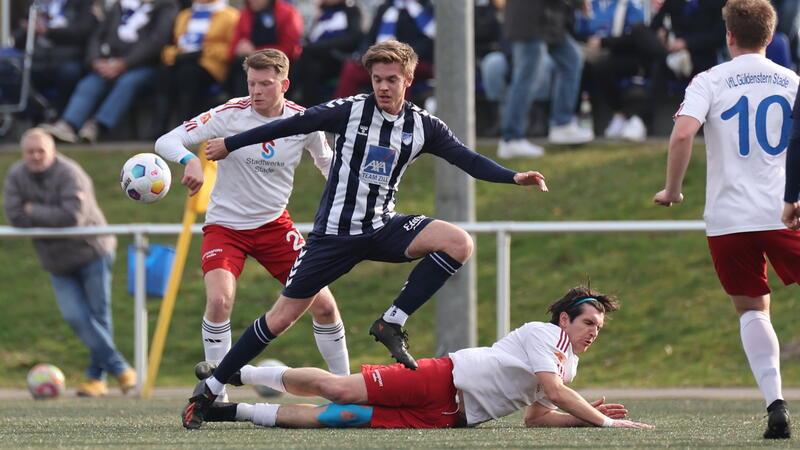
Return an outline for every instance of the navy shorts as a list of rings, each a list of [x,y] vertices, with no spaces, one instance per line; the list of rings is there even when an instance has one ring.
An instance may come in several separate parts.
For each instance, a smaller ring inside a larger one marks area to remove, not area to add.
[[[349,236],[310,234],[304,247],[300,252],[290,272],[283,291],[283,295],[290,298],[306,299],[315,295],[323,288],[347,273],[358,263],[365,260],[399,263],[413,261],[404,253],[415,237],[434,219],[421,215],[406,215],[396,214],[388,223],[378,230],[367,234]]]

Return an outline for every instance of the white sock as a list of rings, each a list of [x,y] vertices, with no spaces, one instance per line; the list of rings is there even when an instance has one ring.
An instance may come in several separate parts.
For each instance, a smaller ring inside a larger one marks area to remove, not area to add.
[[[253,417],[254,411],[254,405],[246,403],[238,403],[236,413],[236,418],[235,416],[236,421],[251,421]]]
[[[252,422],[257,425],[268,427],[274,427],[276,423],[278,409],[280,405],[265,403],[256,403],[254,406],[254,410],[252,416]],[[237,409],[237,416],[238,414],[238,407]]]
[[[258,367],[250,365],[244,365],[241,370],[241,378],[243,383],[249,385],[262,385],[271,388],[280,392],[287,392],[282,380],[284,372],[290,368],[285,366],[263,367]]]
[[[383,314],[383,320],[389,323],[400,324],[398,325],[404,326],[409,316],[405,312],[393,305]]]
[[[338,375],[350,375],[349,356],[346,341],[345,330],[341,320],[332,324],[320,324],[313,320],[313,329],[315,341],[320,352],[326,362],[331,373]]]
[[[223,322],[212,322],[204,317],[202,323],[202,336],[206,361],[213,364],[218,365],[223,358],[231,348],[231,328],[229,319]]]
[[[225,391],[225,385],[212,376],[206,379],[206,384],[213,394],[220,396]]]
[[[767,405],[778,399],[783,399],[779,357],[779,343],[768,314],[762,311],[748,311],[740,316],[740,330],[743,347],[750,365],[751,369]]]

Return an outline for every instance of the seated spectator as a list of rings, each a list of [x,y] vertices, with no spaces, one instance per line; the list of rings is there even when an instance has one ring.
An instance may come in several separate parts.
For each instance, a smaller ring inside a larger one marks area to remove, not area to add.
[[[106,16],[90,40],[87,52],[92,71],[79,81],[60,120],[53,124],[41,124],[43,128],[59,140],[73,143],[80,139],[92,143],[96,142],[101,131],[110,130],[116,126],[133,103],[137,95],[153,87],[156,77],[156,69],[162,49],[169,41],[172,24],[178,9],[171,0],[118,0],[108,9]]]
[[[318,13],[306,37],[302,53],[296,65],[292,67],[292,80],[296,89],[301,92],[297,99],[300,104],[309,106],[321,103],[328,99],[323,90],[328,83],[337,79],[341,70],[343,62],[356,50],[362,38],[361,23],[361,9],[350,0],[320,0]]]
[[[14,34],[15,47],[21,50],[25,49],[28,26],[35,27],[34,53],[31,67],[31,79],[33,87],[52,101],[58,113],[61,113],[71,92],[84,73],[85,51],[88,41],[98,22],[92,12],[92,0],[42,0],[37,4],[38,14],[36,24],[27,24],[27,15]]]
[[[230,45],[231,63],[227,84],[227,90],[234,97],[248,96],[246,74],[241,68],[245,58],[254,51],[269,48],[277,49],[286,54],[292,64],[299,58],[302,51],[301,40],[303,33],[303,20],[296,8],[284,0],[246,0],[246,4],[242,10]]]
[[[624,96],[620,84],[624,79],[639,75],[645,75],[654,62],[663,61],[667,54],[666,49],[658,39],[655,33],[644,25],[644,12],[640,0],[592,0],[591,14],[578,14],[576,18],[576,36],[585,42],[585,65],[584,76],[589,88],[592,109],[595,113],[610,109],[613,115],[604,132],[606,138],[619,138],[635,141],[643,141],[647,135],[647,129],[639,114],[631,105],[624,102]]]
[[[656,32],[669,53],[665,62],[677,79],[688,80],[695,75],[708,69],[719,63],[719,50],[725,46],[725,29],[721,11],[726,0],[665,0],[651,22],[650,27]],[[668,28],[665,17],[669,17],[670,26]],[[656,91],[667,91],[658,87]]]
[[[370,87],[370,79],[369,74],[360,62],[361,55],[372,45],[391,39],[395,39],[411,46],[420,58],[414,74],[414,81],[425,80],[433,78],[433,56],[435,29],[435,22],[433,6],[430,0],[386,0],[376,11],[369,31],[362,43],[360,51],[352,58],[345,62],[339,77],[339,83],[333,97],[341,98],[354,95]],[[406,93],[407,97],[412,93],[412,89],[407,89]]]
[[[162,55],[163,66],[159,70],[157,105],[154,116],[154,134],[161,136],[169,127],[171,115],[174,111],[179,118],[191,118],[208,108],[209,89],[216,83],[223,83],[227,76],[231,56],[229,51],[234,29],[239,19],[239,10],[229,6],[222,0],[194,0],[192,6],[181,11],[176,18],[173,31],[174,43],[164,48]]]

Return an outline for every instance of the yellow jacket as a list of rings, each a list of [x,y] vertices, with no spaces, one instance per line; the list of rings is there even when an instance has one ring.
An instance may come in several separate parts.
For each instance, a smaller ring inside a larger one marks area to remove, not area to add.
[[[230,57],[229,49],[232,36],[239,19],[239,11],[231,6],[227,6],[213,13],[208,31],[203,42],[199,63],[215,80],[222,82],[225,78],[229,67]],[[174,39],[172,44],[165,47],[162,52],[162,60],[167,67],[173,65],[179,52],[178,46],[174,44],[186,31],[192,12],[190,7],[179,12],[174,22],[173,33]]]

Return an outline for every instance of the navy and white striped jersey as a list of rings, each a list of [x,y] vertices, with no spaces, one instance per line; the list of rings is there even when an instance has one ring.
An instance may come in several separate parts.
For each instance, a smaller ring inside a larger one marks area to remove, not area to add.
[[[494,182],[513,183],[514,172],[467,148],[457,139],[443,122],[410,102],[406,102],[400,114],[396,116],[386,113],[377,107],[374,95],[360,95],[344,99],[340,99],[308,109],[292,117],[272,122],[225,139],[226,148],[230,151],[249,145],[278,138],[317,131],[326,131],[334,134],[334,158],[315,220],[314,232],[329,235],[358,235],[378,230],[394,215],[395,198],[399,183],[407,167],[424,152],[434,154],[457,166],[476,178]]]

